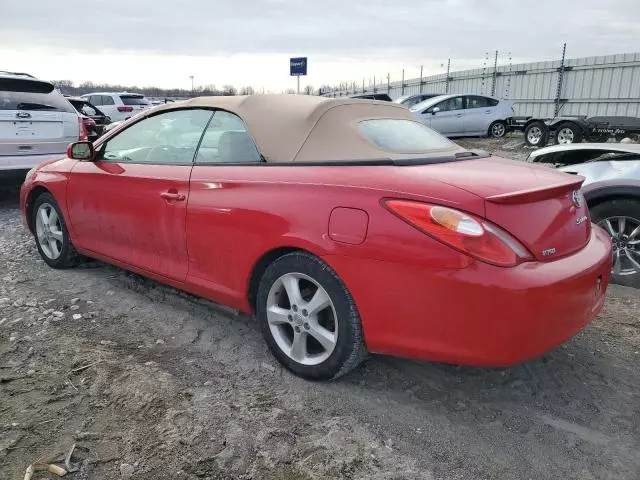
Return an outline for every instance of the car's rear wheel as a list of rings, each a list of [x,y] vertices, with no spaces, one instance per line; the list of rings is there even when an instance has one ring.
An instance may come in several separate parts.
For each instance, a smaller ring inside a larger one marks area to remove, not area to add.
[[[544,147],[548,142],[549,137],[549,133],[548,128],[544,122],[537,121],[530,124],[525,128],[524,133],[525,141],[527,145],[535,147]]]
[[[313,380],[325,380],[337,378],[356,367],[366,355],[359,315],[351,295],[337,274],[325,263],[315,256],[301,252],[296,252],[279,257],[267,268],[259,284],[256,305],[256,313],[264,337],[270,349],[281,364],[299,376]]]
[[[490,125],[489,130],[489,135],[494,138],[501,138],[505,136],[507,132],[507,127],[505,121],[495,121]]]
[[[572,123],[564,123],[559,125],[556,131],[555,136],[555,142],[560,145],[565,144],[580,143],[582,140],[582,133],[580,129],[576,124]]]
[[[614,199],[597,205],[591,209],[592,220],[607,231],[612,238],[613,248],[613,264],[612,273],[614,282],[629,286],[640,287],[640,200],[628,199]]]
[[[60,208],[53,196],[48,193],[42,193],[35,201],[32,210],[32,226],[37,248],[43,260],[50,266],[54,268],[67,268],[78,264],[79,257],[70,240],[67,228]]]

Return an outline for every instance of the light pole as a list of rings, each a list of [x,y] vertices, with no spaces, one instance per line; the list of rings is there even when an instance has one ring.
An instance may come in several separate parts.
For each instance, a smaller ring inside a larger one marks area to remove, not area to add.
[[[191,92],[193,96],[194,90],[194,75],[190,75],[189,77],[191,80]]]

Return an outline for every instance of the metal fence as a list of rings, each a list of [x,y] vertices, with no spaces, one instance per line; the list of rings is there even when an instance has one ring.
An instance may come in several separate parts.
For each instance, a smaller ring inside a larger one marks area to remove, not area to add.
[[[436,93],[471,93],[490,94],[511,100],[517,115],[530,115],[538,117],[553,117],[557,109],[560,115],[603,115],[640,116],[640,53],[613,55],[507,65],[462,71],[396,82],[378,83],[367,87],[354,85],[350,88],[330,91],[326,96],[346,96],[365,93],[387,93],[394,99],[400,96],[423,92]]]

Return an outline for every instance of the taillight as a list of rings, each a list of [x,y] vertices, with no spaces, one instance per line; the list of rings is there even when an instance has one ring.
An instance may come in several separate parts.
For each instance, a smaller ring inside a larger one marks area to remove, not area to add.
[[[531,253],[514,237],[499,227],[485,220],[451,208],[403,200],[388,200],[383,202],[389,210],[413,226],[443,243],[484,262],[503,267],[514,266],[524,261],[533,259]]]
[[[79,141],[84,141],[88,140],[88,132],[86,126],[82,117],[78,117],[79,127]]]
[[[129,106],[118,106],[117,109],[120,112],[131,112],[133,111],[133,107]]]

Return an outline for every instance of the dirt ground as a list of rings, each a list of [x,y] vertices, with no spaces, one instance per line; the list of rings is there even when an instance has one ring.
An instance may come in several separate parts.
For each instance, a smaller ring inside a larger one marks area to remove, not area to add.
[[[605,308],[596,321],[568,343],[531,362],[508,369],[482,369],[370,356],[361,367],[335,383],[308,383],[282,370],[270,355],[254,321],[103,263],[91,262],[73,270],[53,271],[39,259],[33,240],[21,226],[16,192],[0,192],[0,479],[22,479],[27,465],[77,444],[73,459],[80,468],[69,479],[443,479],[640,479],[640,295],[637,290],[612,286]],[[469,140],[471,146],[509,151],[509,139],[492,143]],[[51,474],[36,473],[33,479],[54,478]],[[517,148],[512,156],[524,155]]]

